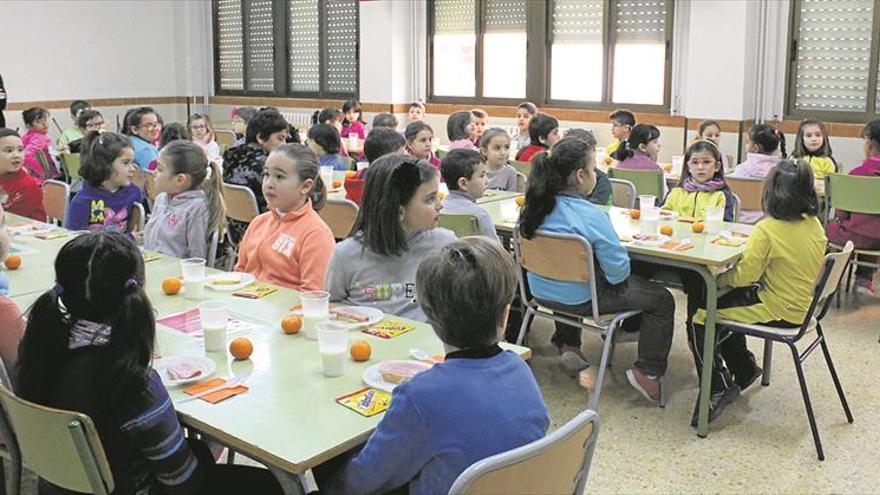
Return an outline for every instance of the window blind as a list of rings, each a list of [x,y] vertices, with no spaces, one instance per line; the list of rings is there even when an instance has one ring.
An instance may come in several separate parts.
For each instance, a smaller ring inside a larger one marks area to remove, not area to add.
[[[526,30],[526,0],[488,0],[486,7],[485,32],[521,32]]]
[[[434,18],[435,22],[434,31],[439,34],[464,33],[473,33],[475,30],[475,21],[476,17],[475,2],[472,0],[435,0],[434,5]]]
[[[833,1],[803,0],[800,4],[800,23],[797,35],[795,99],[795,109],[853,112],[867,112],[868,86],[874,0],[837,0]]]
[[[250,0],[247,23],[247,38],[246,43],[248,66],[248,89],[255,91],[274,91],[274,36],[273,5],[271,0]]]
[[[243,35],[241,0],[219,0],[217,4],[218,54],[219,78],[219,88],[223,90],[244,90],[243,59]]]
[[[617,9],[617,16],[615,21],[616,43],[623,43],[644,44],[665,43],[666,5],[665,0],[657,0],[653,1],[618,1],[616,5]]]
[[[327,91],[337,93],[356,93],[358,84],[358,12],[356,0],[323,0],[325,11],[325,69],[324,78]]]
[[[289,59],[288,63],[290,79],[290,90],[296,92],[318,92],[320,88],[320,76],[318,0],[289,0]]]
[[[552,43],[602,43],[604,13],[603,0],[557,0],[553,2],[552,25]]]

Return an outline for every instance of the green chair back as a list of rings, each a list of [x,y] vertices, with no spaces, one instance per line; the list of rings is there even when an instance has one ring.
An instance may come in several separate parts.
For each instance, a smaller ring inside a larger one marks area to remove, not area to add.
[[[341,156],[342,160],[346,163],[346,170],[356,170],[356,163],[355,159],[351,158],[352,157]]]
[[[53,484],[72,491],[100,494],[108,494],[114,490],[114,482],[103,447],[94,425],[89,417],[80,413],[50,408],[29,402],[16,396],[4,387],[0,387],[0,403],[13,433],[23,462],[29,470]]]
[[[441,159],[447,155],[448,154],[448,150],[441,149],[437,149],[436,153],[435,153],[437,157]]]
[[[78,153],[66,153],[62,155],[62,163],[65,169],[66,176],[71,184],[79,179],[80,161],[81,155]]]
[[[660,202],[664,196],[664,177],[662,171],[638,170],[634,170],[620,169],[616,167],[608,168],[608,174],[610,178],[620,179],[628,181],[635,185],[636,189],[636,195],[654,195]]]
[[[857,176],[833,173],[825,176],[826,191],[825,191],[828,207],[853,213],[870,214],[880,214],[880,177]]]
[[[515,161],[509,161],[510,165],[520,173],[527,177],[528,177],[531,169],[531,162]]]
[[[478,234],[480,233],[478,221],[474,215],[458,214],[441,214],[439,220],[439,226],[453,231],[458,238]]]

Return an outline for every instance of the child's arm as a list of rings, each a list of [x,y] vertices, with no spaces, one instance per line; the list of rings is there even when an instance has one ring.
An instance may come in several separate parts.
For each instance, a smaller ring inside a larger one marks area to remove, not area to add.
[[[202,203],[197,207],[195,211],[190,212],[184,234],[186,237],[186,251],[189,257],[194,257],[207,258],[208,249],[207,242],[208,235],[207,231],[209,216],[206,204]]]
[[[235,271],[244,272],[246,269],[251,252],[250,241],[251,228],[247,228],[240,241],[238,247],[238,259],[235,267]]]
[[[341,243],[335,247],[333,254],[330,259],[326,274],[325,291],[329,292],[330,296],[330,301],[342,301],[346,299],[348,295],[348,289],[349,275],[344,267],[346,263],[345,255],[340,252]],[[356,260],[349,260],[350,263]]]
[[[304,292],[324,290],[324,286],[332,253],[336,244],[331,233],[321,230],[315,230],[301,240],[300,264],[299,262],[301,286],[299,290]]]
[[[718,286],[743,287],[748,286],[761,279],[769,264],[769,255],[770,243],[764,228],[760,222],[753,231],[746,244],[744,253],[733,269],[721,275],[718,280]]]
[[[478,206],[477,205],[475,211],[479,225],[480,230],[483,235],[496,242],[501,243],[496,231],[492,218],[486,210]]]
[[[612,187],[608,176],[604,173],[597,170],[597,182],[592,192],[591,192],[589,200],[594,204],[603,205],[607,204],[611,198],[612,194]]]
[[[612,285],[622,283],[630,274],[630,260],[626,250],[621,244],[613,227],[609,218],[605,215],[604,220],[595,225],[596,230],[598,234],[595,239],[589,240],[592,244],[595,256],[598,261],[607,281]],[[597,218],[604,218],[600,216]]]
[[[86,199],[75,197],[71,202],[68,209],[67,216],[64,225],[68,230],[87,230],[89,223],[88,224],[89,210],[89,201]]]

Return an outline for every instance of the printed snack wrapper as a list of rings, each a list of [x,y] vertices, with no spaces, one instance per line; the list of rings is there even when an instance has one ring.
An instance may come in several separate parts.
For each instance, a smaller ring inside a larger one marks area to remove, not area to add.
[[[345,407],[365,417],[370,417],[385,411],[390,406],[391,398],[391,394],[387,392],[367,387],[356,391],[350,394],[337,398],[336,402]]]
[[[397,320],[384,320],[363,330],[363,332],[372,335],[385,339],[390,339],[413,330],[416,326]]]
[[[232,293],[232,295],[251,299],[258,299],[264,297],[277,291],[277,287],[272,286],[261,282],[255,282],[242,288]]]

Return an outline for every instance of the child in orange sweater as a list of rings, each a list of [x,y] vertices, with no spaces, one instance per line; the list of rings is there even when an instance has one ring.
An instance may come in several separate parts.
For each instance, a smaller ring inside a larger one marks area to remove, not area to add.
[[[326,272],[335,244],[331,230],[317,214],[325,200],[325,187],[319,175],[318,159],[314,153],[305,146],[298,144],[285,144],[273,151],[267,159],[262,181],[262,191],[267,202],[268,210],[251,221],[239,246],[239,257],[235,270],[249,273],[261,280],[302,291],[323,291]]]

